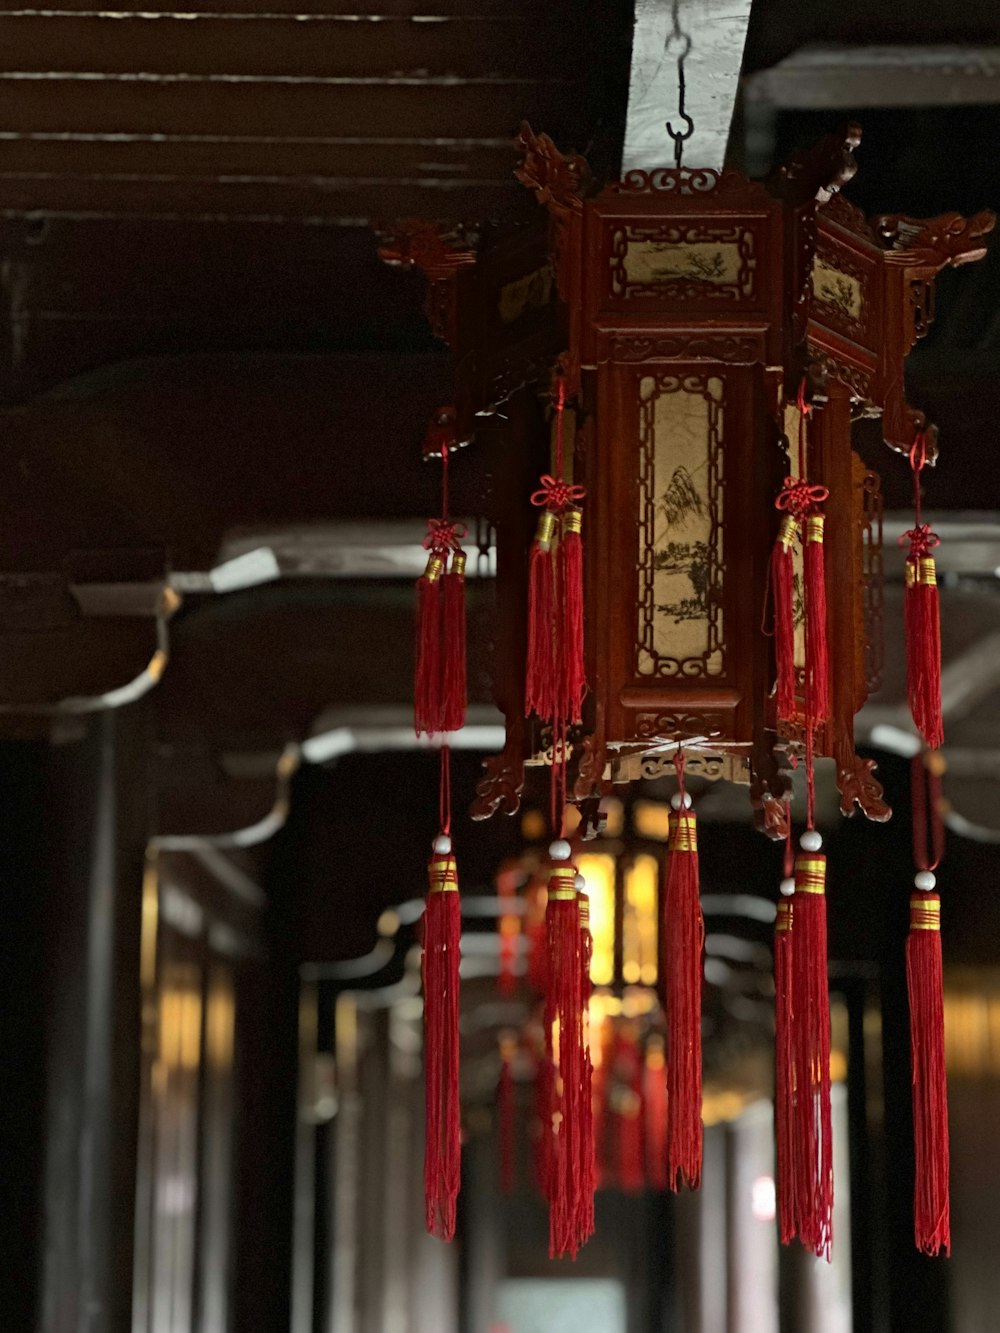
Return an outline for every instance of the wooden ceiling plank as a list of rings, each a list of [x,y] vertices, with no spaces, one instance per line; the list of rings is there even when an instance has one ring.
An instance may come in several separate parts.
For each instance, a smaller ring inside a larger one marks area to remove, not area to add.
[[[37,70],[49,72],[146,72],[153,73],[363,76],[404,73],[469,77],[514,74],[527,78],[560,73],[571,57],[572,29],[544,17],[527,29],[500,17],[473,23],[425,23],[412,21],[304,23],[291,17],[252,18],[241,22],[219,18],[130,17],[13,15],[0,13],[0,72]]]
[[[0,130],[0,173],[36,173],[44,175],[103,175],[193,177],[297,178],[364,177],[510,181],[517,156],[513,138],[506,140],[422,142],[418,140],[305,141],[189,140],[158,141],[147,136],[133,139],[10,137]]]
[[[0,127],[13,132],[57,132],[64,131],[291,136],[398,137],[401,130],[415,137],[502,137],[513,134],[524,117],[543,125],[566,119],[565,108],[576,100],[567,86],[530,80],[463,82],[380,81],[316,82],[193,80],[17,79],[0,76]]]
[[[222,14],[240,22],[269,14],[287,14],[313,21],[339,22],[352,21],[372,25],[405,18],[433,24],[453,20],[466,24],[487,20],[505,19],[511,22],[537,19],[539,12],[538,0],[258,0],[193,0],[112,0],[107,9],[91,0],[53,0],[52,5],[34,4],[27,0],[25,4],[7,3],[0,9],[0,13],[138,14]],[[577,0],[550,0],[545,9],[552,15],[568,19],[581,13]]]
[[[517,184],[493,182],[403,182],[391,180],[358,181],[339,179],[322,182],[292,180],[224,182],[170,178],[166,180],[0,176],[0,215],[58,215],[77,218],[122,216],[164,218],[292,220],[321,223],[346,221],[353,225],[390,221],[398,216],[418,216],[444,222],[479,221],[525,215]]]

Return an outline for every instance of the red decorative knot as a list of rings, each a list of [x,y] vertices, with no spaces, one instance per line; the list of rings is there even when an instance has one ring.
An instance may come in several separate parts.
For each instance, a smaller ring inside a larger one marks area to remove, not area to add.
[[[931,551],[940,544],[939,536],[931,530],[929,524],[919,524],[918,526],[904,533],[898,540],[898,544],[902,546],[909,543],[911,557],[918,559],[929,555]]]
[[[789,513],[797,519],[801,519],[817,506],[823,503],[828,498],[829,490],[823,486],[810,484],[806,481],[789,476],[784,479],[783,486],[775,501],[775,508]]]
[[[531,504],[559,514],[586,497],[586,491],[583,486],[570,484],[546,474],[541,477],[542,487],[531,495]]]
[[[428,519],[428,531],[422,543],[423,548],[442,557],[460,549],[461,540],[468,533],[465,525],[441,518]]]

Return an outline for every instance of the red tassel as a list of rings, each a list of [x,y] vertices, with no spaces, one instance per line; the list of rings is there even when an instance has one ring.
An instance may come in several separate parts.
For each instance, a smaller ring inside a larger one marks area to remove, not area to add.
[[[796,857],[791,960],[792,994],[791,1054],[794,1091],[794,1111],[791,1140],[791,1177],[795,1200],[792,1219],[803,1246],[819,1257],[830,1258],[832,1243],[833,1178],[830,1090],[830,1034],[825,887],[826,857],[817,850],[805,850]],[[808,830],[803,840],[819,838]]]
[[[560,549],[561,571],[560,691],[562,696],[557,705],[561,717],[570,723],[580,722],[583,700],[586,690],[586,677],[584,659],[583,569],[582,514],[579,508],[569,507],[563,514]]]
[[[824,516],[814,511],[806,517],[803,530],[804,541],[803,556],[806,618],[805,623],[805,655],[806,689],[809,701],[808,712],[814,724],[826,721],[829,716],[830,679],[827,634],[827,608],[824,545]]]
[[[424,575],[417,582],[416,659],[414,690],[414,726],[417,734],[434,734],[441,729],[442,699],[442,579],[445,563],[444,557],[435,550],[431,550]]]
[[[665,1190],[668,1185],[667,1162],[667,1140],[668,1108],[667,1077],[664,1046],[662,1038],[655,1034],[649,1038],[646,1052],[643,1089],[643,1098],[645,1111],[646,1171],[649,1183],[654,1190]]]
[[[441,624],[442,683],[441,688],[441,724],[439,730],[444,732],[457,731],[464,725],[467,707],[465,579],[466,557],[465,552],[458,548],[452,553],[450,570],[443,577]]]
[[[530,557],[529,584],[527,664],[525,686],[525,717],[534,712],[542,719],[551,719],[555,713],[556,669],[554,631],[555,601],[554,558],[552,546],[556,531],[557,515],[546,508],[540,515]]]
[[[516,1036],[506,1032],[500,1039],[500,1053],[501,1065],[497,1091],[497,1101],[499,1130],[500,1182],[502,1193],[508,1196],[514,1193],[516,1166],[515,1142],[513,1061],[516,1053]]]
[[[794,1075],[792,1057],[792,1030],[793,1026],[791,956],[793,945],[793,904],[791,898],[783,896],[778,902],[774,938],[775,1030],[775,1116],[777,1175],[777,1199],[780,1239],[787,1245],[796,1233],[794,1162],[792,1143],[794,1116]]]
[[[950,1254],[949,1154],[948,1112],[945,1064],[942,966],[939,896],[932,891],[916,891],[910,898],[910,930],[906,946],[906,956],[910,1017],[915,1163],[914,1224],[916,1246],[927,1255]]]
[[[677,1191],[682,1182],[695,1189],[700,1183],[703,1141],[702,1112],[701,1014],[704,926],[699,896],[699,877],[696,819],[693,812],[682,808],[671,815],[671,832],[664,905],[664,929],[666,940],[666,985],[668,1040],[668,1137],[667,1170],[670,1189]]]
[[[910,554],[906,562],[906,582],[904,605],[908,693],[910,710],[915,724],[930,749],[937,749],[943,744],[943,724],[941,698],[941,655],[939,602],[935,560],[929,551],[938,539],[923,525],[907,534],[911,542]]]
[[[596,1169],[593,1108],[593,1068],[590,1046],[589,1009],[592,988],[590,974],[592,955],[592,938],[590,930],[589,899],[586,893],[578,891],[577,899],[581,934],[581,964],[580,969],[582,1034],[582,1064],[580,1158],[579,1174],[580,1184],[577,1225],[578,1240],[581,1245],[594,1233],[594,1196],[596,1185]]]
[[[619,1029],[615,1061],[617,1152],[616,1171],[618,1187],[625,1192],[636,1193],[642,1190],[645,1183],[644,1142],[644,1121],[642,1092],[643,1072],[637,1035],[633,1024],[625,1024]]]
[[[450,1241],[455,1233],[457,1197],[460,1189],[461,1137],[459,1094],[459,967],[461,924],[456,861],[450,853],[450,840],[443,837],[437,840],[449,850],[435,850],[428,869],[429,888],[424,919],[423,962],[426,1112],[424,1177],[427,1231]]]
[[[558,1077],[553,1118],[552,1160],[549,1184],[550,1256],[576,1255],[579,1245],[580,1196],[582,1192],[580,1139],[584,1117],[591,1109],[582,1105],[583,1032],[581,994],[581,938],[575,867],[568,863],[559,863],[550,867],[546,927],[548,962],[548,992],[546,1000],[546,1030],[550,1037]]]
[[[798,524],[793,515],[785,513],[783,517],[771,557],[771,580],[774,602],[774,632],[776,671],[776,715],[779,720],[791,719],[795,713],[797,686],[795,662],[794,607],[794,567],[792,551],[798,531]]]

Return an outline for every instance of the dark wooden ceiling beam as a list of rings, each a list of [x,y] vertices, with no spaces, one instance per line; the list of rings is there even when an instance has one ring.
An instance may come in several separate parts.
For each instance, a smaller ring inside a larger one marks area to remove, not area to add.
[[[571,60],[576,25],[562,24],[543,11],[529,27],[510,14],[470,22],[464,18],[432,23],[403,18],[372,22],[319,19],[310,22],[294,15],[250,15],[241,21],[207,14],[182,17],[141,15],[119,16],[0,12],[0,72],[43,70],[49,72],[126,72],[337,77],[409,74],[418,77],[558,76]]]

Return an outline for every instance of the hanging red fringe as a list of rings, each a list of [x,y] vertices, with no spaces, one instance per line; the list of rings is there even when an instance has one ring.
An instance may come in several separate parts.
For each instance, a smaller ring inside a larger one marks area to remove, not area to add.
[[[807,675],[806,687],[810,700],[810,716],[813,724],[824,722],[829,716],[830,679],[827,634],[827,609],[824,543],[824,516],[814,510],[805,519],[803,534],[803,561],[805,592],[805,668]],[[814,492],[821,488],[811,488]]]
[[[432,548],[424,575],[417,581],[417,598],[414,703],[414,726],[417,734],[434,734],[441,730],[442,710],[442,602],[442,578],[446,558]]]
[[[935,754],[914,757],[911,770],[914,858],[918,868],[910,901],[910,928],[906,948],[910,1020],[915,1163],[914,1225],[916,1246],[926,1254],[950,1253],[949,1138],[945,1054],[940,905],[934,873],[944,853],[944,828],[941,816],[941,759]]]
[[[950,1254],[949,1143],[944,1038],[942,960],[940,929],[940,900],[936,892],[915,892],[910,898],[910,929],[906,947],[906,959],[910,1017],[915,1161],[914,1226],[916,1246],[927,1255]]]
[[[558,702],[559,712],[567,722],[574,723],[580,721],[586,686],[584,655],[583,569],[582,514],[580,509],[571,505],[565,510],[562,520],[562,538],[560,544],[561,570],[561,627],[560,632],[562,697]]]
[[[517,1045],[516,1035],[504,1032],[499,1043],[501,1065],[497,1091],[497,1103],[499,1134],[500,1180],[502,1194],[509,1196],[514,1192],[516,1171],[515,1118],[513,1066]]]
[[[682,1182],[695,1189],[700,1183],[703,1144],[702,1103],[701,1019],[704,922],[700,904],[696,817],[691,809],[685,809],[686,795],[683,785],[683,761],[678,762],[678,771],[681,777],[680,808],[672,813],[664,907],[664,929],[666,940],[666,985],[668,1041],[668,1137],[667,1170],[670,1189],[677,1191]]]
[[[794,604],[794,571],[793,548],[797,539],[798,523],[793,514],[785,513],[782,519],[771,557],[771,583],[774,601],[774,633],[776,672],[776,714],[779,721],[793,718],[795,711],[797,687],[795,661]]]
[[[909,454],[914,484],[915,525],[901,540],[911,543],[906,563],[906,583],[904,607],[909,707],[915,724],[929,749],[936,750],[943,744],[943,723],[941,701],[941,666],[940,615],[935,562],[932,552],[940,540],[921,519],[921,473],[927,461],[926,436],[919,432]]]
[[[449,836],[442,834],[435,841],[435,849],[428,870],[429,888],[424,919],[423,960],[426,1119],[424,1177],[427,1231],[446,1240],[454,1238],[457,1197],[460,1189],[461,1135],[459,1092],[459,964],[461,928],[457,870]]]
[[[792,1006],[791,1053],[794,1100],[791,1141],[791,1178],[795,1201],[792,1220],[803,1246],[819,1257],[830,1258],[832,1243],[833,1178],[830,1090],[830,1034],[825,887],[826,857],[819,850],[820,836],[809,829],[803,836],[803,850],[795,860],[795,892],[793,902],[793,946],[791,950]]]
[[[935,750],[943,744],[943,724],[941,698],[941,661],[940,616],[935,559],[930,552],[938,543],[938,538],[925,524],[905,534],[910,543],[910,552],[906,562],[906,580],[904,603],[908,698],[913,721],[928,747]]]
[[[792,1142],[794,1111],[794,1075],[792,1059],[792,993],[791,954],[793,946],[793,903],[789,897],[782,897],[777,904],[774,940],[775,1030],[775,1118],[777,1173],[777,1207],[781,1242],[786,1245],[796,1233],[795,1200]]]
[[[593,1106],[593,1068],[590,1046],[589,1008],[592,989],[590,975],[592,955],[592,938],[590,928],[589,899],[585,892],[578,890],[577,898],[581,937],[581,959],[580,970],[582,1025],[582,1066],[580,1154],[580,1188],[577,1224],[577,1232],[581,1246],[595,1232],[594,1197],[596,1186],[596,1169]]]
[[[417,600],[414,699],[414,726],[417,734],[434,735],[459,730],[464,724],[467,707],[465,583],[466,556],[460,545],[465,529],[448,518],[448,449],[442,445],[442,516],[429,521],[423,545],[428,551],[428,560],[424,575],[417,581]]]
[[[582,1105],[583,1036],[581,970],[581,938],[575,867],[566,861],[550,867],[546,927],[548,962],[548,992],[546,1000],[546,1029],[551,1041],[557,1079],[555,1100],[558,1108],[553,1115],[552,1161],[549,1182],[550,1258],[568,1254],[575,1257],[579,1247],[580,1194],[582,1190],[580,1137],[583,1131],[583,1118],[591,1109]]]
[[[528,636],[525,694],[525,716],[534,712],[542,719],[552,718],[555,711],[556,665],[554,631],[555,607],[555,578],[553,544],[557,528],[557,515],[547,507],[540,515],[530,557],[529,575]]]
[[[645,1110],[645,1158],[647,1179],[653,1189],[664,1190],[668,1187],[667,1155],[668,1098],[666,1065],[663,1039],[654,1033],[647,1042],[643,1084],[643,1099]]]
[[[542,475],[540,488],[532,496],[532,503],[541,509],[529,566],[528,645],[525,686],[525,716],[535,713],[543,720],[552,722],[555,728],[579,721],[586,685],[583,650],[583,590],[582,515],[577,503],[585,497],[585,488],[563,481],[564,451],[565,383],[561,376],[556,380],[554,475]]]
[[[467,557],[460,548],[453,551],[449,570],[443,577],[441,619],[442,687],[440,732],[458,731],[464,725],[467,707],[465,575]]]

